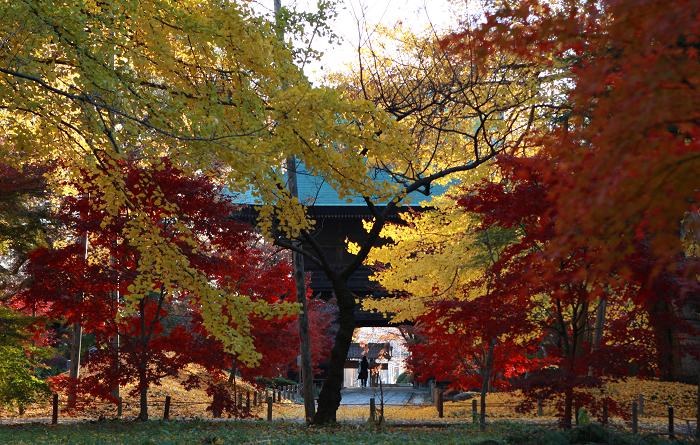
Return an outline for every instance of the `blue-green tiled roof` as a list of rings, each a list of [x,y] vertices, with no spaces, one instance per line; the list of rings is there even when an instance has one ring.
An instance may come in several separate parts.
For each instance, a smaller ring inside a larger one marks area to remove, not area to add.
[[[310,174],[303,165],[299,165],[297,173],[297,181],[299,193],[299,199],[304,205],[313,206],[347,206],[351,207],[364,206],[367,205],[361,196],[348,197],[341,199],[335,189],[327,182],[322,177]],[[254,196],[252,192],[248,193],[235,195],[232,199],[238,204],[243,204],[253,205],[261,203]],[[430,197],[418,192],[414,192],[409,195],[408,203],[414,206],[431,199]],[[393,179],[385,172],[377,170],[375,178],[378,181],[392,181]],[[443,186],[433,185],[431,188],[431,195],[441,195],[447,188]]]

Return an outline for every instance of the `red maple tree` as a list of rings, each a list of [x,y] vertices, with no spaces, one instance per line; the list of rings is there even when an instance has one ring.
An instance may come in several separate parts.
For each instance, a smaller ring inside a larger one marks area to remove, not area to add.
[[[557,209],[556,233],[557,243],[564,255],[574,246],[585,244],[598,254],[590,273],[621,273],[621,265],[641,241],[655,258],[650,277],[668,267],[675,268],[684,249],[679,228],[697,232],[689,221],[697,216],[700,199],[700,179],[696,173],[700,160],[700,76],[696,73],[700,46],[700,4],[692,0],[606,0],[598,2],[563,1],[556,4],[543,0],[522,0],[515,4],[505,3],[489,11],[485,22],[478,31],[481,55],[506,52],[564,78],[556,87],[565,99],[555,122],[531,136],[552,161],[544,173],[552,178],[548,191],[550,204]],[[699,270],[697,265],[680,264],[687,276],[695,276]],[[449,39],[458,43],[461,37],[457,33]]]
[[[681,311],[695,310],[687,298],[697,299],[698,262],[688,255],[688,241],[698,246],[698,203],[700,199],[700,177],[696,174],[700,157],[700,77],[696,68],[700,43],[700,3],[690,0],[604,0],[599,2],[526,0],[498,4],[486,14],[486,21],[478,30],[481,54],[508,53],[564,78],[556,87],[565,99],[556,120],[535,134],[527,135],[541,148],[538,180],[545,185],[538,196],[529,196],[549,208],[530,213],[537,219],[528,227],[543,230],[536,245],[547,253],[533,255],[522,252],[519,267],[537,277],[531,290],[547,291],[561,306],[555,354],[568,352],[566,392],[577,380],[584,384],[596,375],[594,363],[608,362],[606,374],[621,375],[633,368],[623,354],[607,353],[586,339],[574,341],[579,332],[588,333],[586,316],[593,301],[631,300],[634,308],[617,313],[631,324],[626,329],[604,315],[605,335],[612,335],[620,345],[633,338],[642,357],[654,349],[646,339],[656,344],[656,362],[664,375],[671,376],[674,345],[668,342],[670,331],[678,327]],[[647,315],[653,335],[639,336],[644,332],[634,320]],[[517,202],[509,202],[514,206],[492,210],[495,214],[511,211]],[[566,314],[579,316],[580,322],[567,321]],[[449,41],[458,43],[462,37],[457,33]]]
[[[518,234],[515,241],[505,248],[499,258],[489,269],[499,279],[494,281],[494,293],[510,296],[521,303],[509,308],[496,299],[492,301],[490,310],[513,316],[527,312],[544,336],[541,341],[541,361],[539,369],[530,369],[526,377],[512,383],[524,390],[527,399],[520,409],[532,409],[538,400],[557,399],[563,426],[570,427],[575,406],[584,406],[593,413],[602,414],[602,404],[607,402],[612,413],[618,408],[605,396],[595,397],[589,389],[601,387],[605,382],[634,374],[652,373],[654,346],[649,326],[644,321],[648,313],[647,308],[639,302],[639,287],[612,280],[598,281],[589,271],[598,254],[585,244],[562,254],[561,248],[555,244],[557,213],[549,198],[550,176],[545,173],[551,164],[551,159],[540,155],[524,158],[502,156],[497,161],[500,177],[499,182],[485,181],[468,190],[459,202],[467,210],[480,215],[483,230],[493,227],[516,229]],[[523,328],[517,320],[513,327]]]
[[[31,253],[28,271],[32,278],[31,286],[16,296],[15,302],[24,309],[69,323],[81,323],[85,333],[93,335],[96,348],[88,355],[85,365],[87,370],[77,383],[62,375],[54,381],[57,386],[89,396],[117,402],[114,396],[116,388],[132,383],[136,384],[130,395],[140,397],[139,419],[148,419],[147,389],[168,376],[176,376],[189,364],[200,364],[210,373],[208,378],[190,379],[189,384],[204,383],[212,396],[221,390],[221,376],[226,372],[239,372],[246,377],[284,374],[296,358],[299,344],[295,316],[278,319],[252,318],[255,346],[264,356],[259,367],[247,368],[225,353],[223,345],[207,333],[199,313],[198,296],[178,289],[166,288],[162,282],[154,281],[150,293],[136,297],[129,294],[129,285],[137,278],[140,258],[138,252],[122,235],[124,226],[130,222],[128,212],[106,219],[100,202],[101,198],[88,177],[86,182],[72,184],[78,191],[76,197],[66,199],[57,215],[75,236],[63,247],[37,249]],[[184,253],[191,265],[221,287],[233,289],[245,295],[274,304],[293,294],[294,288],[289,261],[264,245],[250,225],[233,218],[239,209],[205,176],[187,176],[163,159],[162,169],[147,171],[132,163],[124,163],[125,186],[134,196],[142,194],[140,211],[148,216],[164,236]],[[317,321],[312,330],[315,359],[319,360],[328,340],[325,335],[331,317],[323,315],[323,303],[312,300],[310,319]],[[176,229],[175,221],[186,226],[201,244],[195,247],[185,242]],[[178,209],[176,214],[166,212],[155,200],[156,193]],[[84,235],[89,234],[89,251],[96,252],[85,259]],[[133,313],[125,312],[127,301],[136,299],[136,307]],[[214,398],[210,410],[221,401]]]

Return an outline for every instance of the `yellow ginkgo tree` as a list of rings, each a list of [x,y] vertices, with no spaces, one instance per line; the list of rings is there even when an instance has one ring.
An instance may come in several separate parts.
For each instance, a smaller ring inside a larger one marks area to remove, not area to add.
[[[380,284],[388,293],[387,297],[362,300],[363,309],[382,313],[394,323],[412,323],[427,310],[426,305],[433,301],[469,298],[464,289],[474,281],[482,277],[487,263],[484,259],[484,248],[477,232],[479,221],[456,204],[450,193],[459,193],[458,187],[453,187],[445,195],[434,198],[424,205],[423,209],[402,213],[401,223],[386,225],[380,234],[386,243],[370,252],[365,263],[374,267],[374,272],[370,278]],[[356,248],[354,243],[350,243],[351,251]],[[480,289],[470,289],[477,295]]]
[[[255,16],[243,2],[192,1],[102,2],[4,1],[0,1],[0,154],[4,162],[18,166],[38,164],[52,166],[46,176],[50,189],[59,196],[75,193],[64,185],[88,177],[98,187],[100,210],[105,212],[104,227],[114,215],[130,214],[122,237],[140,253],[143,263],[173,284],[201,295],[207,326],[243,361],[255,362],[259,357],[250,349],[244,319],[251,313],[273,316],[280,310],[213,287],[142,213],[145,201],[154,202],[167,214],[178,214],[177,206],[157,194],[127,190],[121,167],[128,160],[137,162],[142,168],[163,169],[162,159],[167,158],[184,171],[203,173],[226,185],[232,193],[253,190],[261,202],[276,204],[261,210],[261,227],[268,227],[273,215],[285,234],[309,225],[302,210],[280,187],[284,182],[278,167],[289,153],[298,155],[313,169],[335,172],[330,176],[337,187],[365,194],[375,193],[374,184],[362,174],[367,169],[358,153],[363,150],[386,151],[398,141],[392,121],[369,101],[343,99],[333,88],[313,88],[294,63],[292,48],[277,39],[275,29],[268,20]],[[143,273],[130,288],[130,295],[143,295],[152,289],[151,273]],[[231,330],[223,312],[240,318],[239,331]],[[343,150],[327,149],[332,143],[342,145]]]
[[[548,104],[553,100],[544,84],[551,82],[550,73],[534,65],[519,63],[517,57],[507,54],[484,56],[466,45],[457,46],[434,35],[418,36],[398,27],[392,30],[378,29],[378,39],[359,51],[359,64],[349,73],[335,75],[331,78],[348,100],[369,101],[391,118],[392,130],[399,129],[402,139],[391,139],[391,145],[378,150],[365,147],[359,153],[368,173],[377,177],[375,194],[359,193],[359,188],[349,189],[333,181],[334,173],[311,167],[310,172],[332,183],[341,198],[353,195],[362,199],[371,218],[366,222],[367,235],[352,245],[353,259],[340,264],[325,250],[314,232],[305,227],[298,233],[303,245],[299,246],[281,236],[275,236],[276,243],[302,253],[324,272],[332,286],[339,308],[339,327],[315,418],[316,424],[334,421],[343,381],[343,369],[355,326],[355,310],[359,301],[347,284],[381,240],[381,234],[388,221],[419,200],[416,195],[430,196],[436,187],[468,180],[480,166],[486,164],[500,153],[530,149],[530,132],[550,117]],[[348,122],[346,116],[339,121]]]

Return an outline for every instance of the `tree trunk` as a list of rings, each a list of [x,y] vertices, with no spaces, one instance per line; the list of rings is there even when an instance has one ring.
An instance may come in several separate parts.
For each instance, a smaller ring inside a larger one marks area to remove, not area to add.
[[[144,421],[148,420],[147,389],[148,391],[147,374],[148,361],[146,352],[148,347],[148,338],[146,334],[145,307],[146,300],[143,297],[139,302],[139,314],[141,333],[140,331],[141,354],[138,355],[139,358],[138,371],[140,394],[140,411],[136,420]]]
[[[82,330],[80,321],[77,322],[72,325],[72,336],[70,352],[70,367],[69,371],[70,383],[67,401],[69,408],[75,408],[77,397],[77,383],[79,375],[81,356]]]
[[[114,367],[117,375],[119,374],[119,370],[120,364],[119,360],[120,340],[120,336],[118,332],[112,337],[111,341],[111,345],[113,349],[114,353]],[[119,382],[117,381],[115,386],[112,391],[112,396],[116,399],[120,399],[120,391]],[[115,308],[119,308],[120,300],[120,296],[119,289],[113,292]]]
[[[667,301],[663,297],[654,303],[648,310],[650,320],[648,320],[653,330],[657,355],[657,364],[660,374],[660,379],[666,381],[674,381],[678,373],[677,366],[676,352],[677,348],[676,336],[675,317]]]
[[[607,297],[602,297],[599,302],[596,311],[596,319],[593,336],[593,341],[591,346],[591,350],[595,351],[599,348],[602,341],[606,317]],[[588,372],[589,377],[593,375],[593,367],[589,365]]]
[[[697,391],[696,412],[696,439],[699,443],[700,441],[700,363],[698,366],[698,386]]]
[[[341,400],[341,392],[344,374],[344,368],[355,325],[354,311],[355,297],[344,282],[337,280],[333,284],[334,291],[338,302],[339,312],[339,327],[332,350],[327,376],[319,396],[318,405],[318,410],[314,416],[313,423],[318,425],[336,422],[336,413]]]
[[[144,374],[140,383],[142,386],[140,392],[140,410],[136,420],[143,421],[148,421],[148,405],[147,392],[148,388],[145,385],[145,371],[143,371],[143,375]]]
[[[565,392],[565,398],[564,415],[562,421],[562,427],[565,429],[571,429],[572,425],[573,400],[573,388],[567,388]]]
[[[486,396],[490,386],[490,382],[492,374],[494,350],[495,346],[495,340],[491,340],[489,344],[485,359],[482,375],[482,382],[480,396],[480,430],[484,432],[486,424]]]
[[[79,318],[73,325],[72,340],[70,354],[71,360],[69,372],[69,376],[71,380],[67,401],[70,408],[74,408],[77,400],[77,379],[78,381],[81,362],[82,332],[81,320]],[[84,235],[84,256],[83,254],[84,263],[87,264],[89,241],[89,235],[87,231]],[[82,291],[78,298],[81,303],[84,297]]]
[[[596,313],[596,321],[594,335],[593,349],[597,349],[599,347],[602,340],[606,317],[607,298],[602,297],[599,302]]]
[[[313,372],[311,360],[311,349],[309,333],[308,310],[304,272],[304,259],[302,254],[293,251],[294,274],[296,287],[297,299],[301,306],[301,312],[298,319],[299,327],[301,365],[299,370],[302,377],[304,406],[305,406],[305,417],[307,425],[313,422],[315,412],[315,407],[313,381]]]

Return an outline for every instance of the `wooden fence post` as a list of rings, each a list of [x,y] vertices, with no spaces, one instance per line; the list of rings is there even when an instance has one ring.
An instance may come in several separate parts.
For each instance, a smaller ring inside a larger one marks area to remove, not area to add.
[[[637,401],[632,402],[632,433],[637,435],[638,431],[638,408]]]
[[[369,399],[370,407],[370,417],[369,415],[370,422],[374,423],[376,420],[376,409],[375,398],[373,397]]]
[[[543,415],[543,403],[541,399],[538,399],[537,402],[537,415],[538,417],[542,417]]]
[[[674,423],[674,410],[673,406],[668,406],[668,427],[669,439],[673,440],[674,438],[675,440]]]
[[[272,420],[272,413],[273,401],[272,397],[267,397],[267,420],[271,422]]]
[[[437,409],[439,419],[444,417],[444,399],[443,390],[439,388],[437,395]]]
[[[59,412],[58,403],[58,394],[54,393],[52,397],[52,419],[51,423],[55,425],[56,424],[58,423],[58,410]]]
[[[238,403],[237,405],[239,414],[243,409],[243,396],[242,392],[239,392],[238,395]]]
[[[122,417],[123,411],[123,401],[121,395],[119,398],[118,396],[117,407],[117,417],[120,418]]]
[[[250,411],[251,403],[251,397],[250,392],[248,389],[246,392],[246,411],[249,415]]]
[[[644,414],[645,409],[644,408],[644,398],[643,394],[640,394],[638,397],[638,412],[639,416],[643,416]]]
[[[472,416],[473,422],[475,425],[478,421],[478,418],[477,401],[476,399],[472,399]]]
[[[257,406],[258,404],[258,392],[256,389],[253,393],[253,406]]]
[[[164,409],[163,418],[165,420],[169,420],[170,416],[170,414],[171,396],[167,395],[165,399]]]

